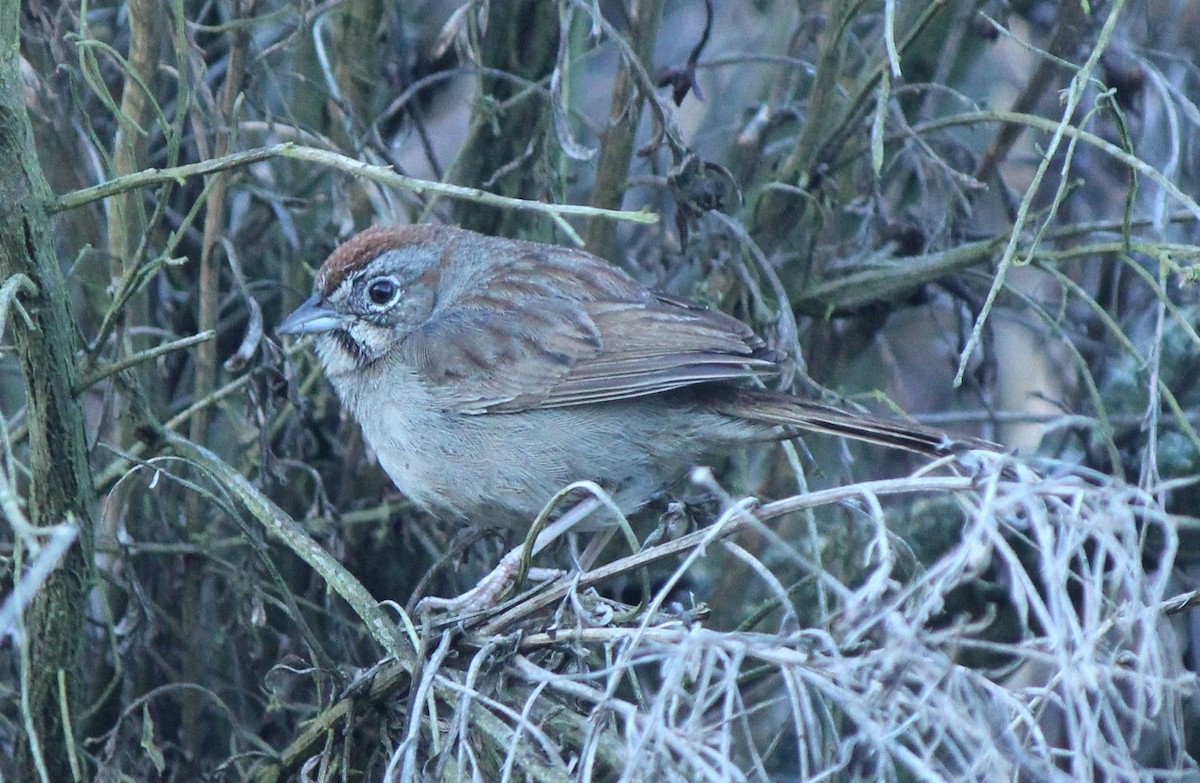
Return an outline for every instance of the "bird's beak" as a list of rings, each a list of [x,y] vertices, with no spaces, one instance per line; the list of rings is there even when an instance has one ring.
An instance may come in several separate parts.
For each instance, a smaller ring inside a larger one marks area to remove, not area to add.
[[[344,323],[344,318],[327,305],[321,301],[319,295],[314,294],[276,327],[276,334],[301,335],[329,332],[341,328]]]

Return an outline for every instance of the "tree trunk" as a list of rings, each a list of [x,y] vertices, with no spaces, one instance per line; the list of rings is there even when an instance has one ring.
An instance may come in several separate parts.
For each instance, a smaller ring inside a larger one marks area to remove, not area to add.
[[[76,335],[71,320],[64,282],[54,251],[45,205],[50,193],[35,153],[20,71],[18,34],[21,3],[3,1],[0,5],[0,161],[0,253],[0,283],[22,274],[33,283],[18,296],[8,322],[23,371],[28,432],[26,459],[29,475],[27,514],[35,525],[44,526],[70,522],[79,527],[78,539],[27,608],[20,644],[27,646],[21,657],[31,663],[24,679],[32,731],[17,747],[18,780],[39,780],[38,757],[49,780],[72,780],[71,759],[75,756],[61,716],[79,716],[77,697],[81,688],[84,600],[91,582],[92,518],[95,500],[88,460],[82,413],[77,402]],[[59,689],[60,672],[65,679],[65,704]],[[14,311],[22,306],[32,325]]]

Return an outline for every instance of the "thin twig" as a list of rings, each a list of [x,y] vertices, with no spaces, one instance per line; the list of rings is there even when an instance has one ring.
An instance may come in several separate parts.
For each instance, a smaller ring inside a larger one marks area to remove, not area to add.
[[[321,164],[351,175],[389,186],[418,193],[429,192],[493,206],[528,210],[551,215],[599,216],[650,225],[657,223],[659,217],[651,212],[604,209],[581,205],[556,205],[523,199],[501,196],[478,189],[425,180],[400,174],[388,167],[367,164],[339,153],[285,142],[271,146],[243,151],[197,163],[184,165],[162,170],[151,168],[95,186],[69,193],[45,203],[50,213],[71,209],[130,190],[170,182],[182,182],[188,178],[241,167],[273,158],[285,158]]]

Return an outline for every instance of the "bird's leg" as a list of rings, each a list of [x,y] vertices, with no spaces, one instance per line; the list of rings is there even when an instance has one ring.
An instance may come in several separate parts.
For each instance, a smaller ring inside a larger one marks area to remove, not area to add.
[[[471,589],[457,597],[449,598],[427,596],[417,603],[417,613],[444,612],[459,614],[485,610],[493,607],[501,596],[510,588],[521,570],[522,563],[543,551],[552,543],[575,527],[603,504],[595,498],[588,498],[577,504],[540,532],[531,544],[527,542],[505,554],[494,569],[486,575]],[[587,569],[613,533],[611,529],[600,532],[580,558],[580,566]],[[540,568],[528,568],[526,576],[535,581],[548,581],[563,574],[560,569]],[[595,541],[603,539],[598,548]]]

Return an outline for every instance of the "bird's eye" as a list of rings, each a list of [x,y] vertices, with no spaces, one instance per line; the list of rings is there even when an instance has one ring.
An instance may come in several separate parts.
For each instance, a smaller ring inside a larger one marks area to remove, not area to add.
[[[367,294],[372,303],[381,306],[390,303],[396,296],[398,289],[396,282],[390,278],[380,278],[371,282],[367,289]]]

